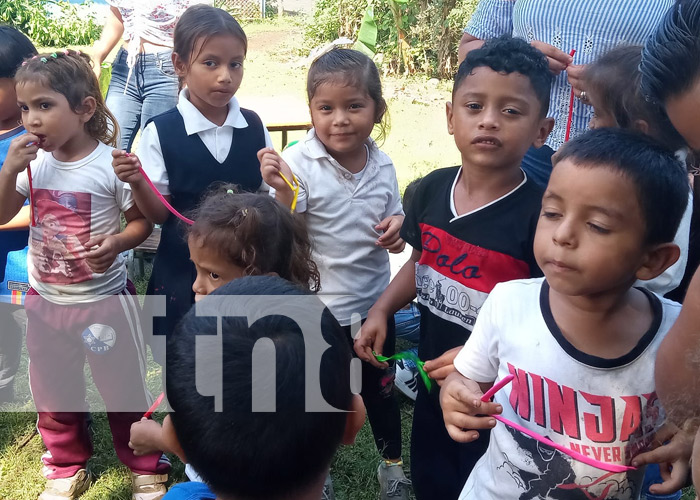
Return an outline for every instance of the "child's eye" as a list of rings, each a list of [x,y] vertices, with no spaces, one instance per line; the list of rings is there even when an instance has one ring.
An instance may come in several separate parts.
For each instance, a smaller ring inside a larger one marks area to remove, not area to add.
[[[208,61],[204,61],[204,65],[208,67],[215,67],[216,65],[217,64],[213,61],[209,60]]]
[[[331,107],[327,105],[323,105],[322,107],[321,105],[319,109],[322,111],[330,111],[331,109]]]
[[[46,103],[41,103],[40,105],[40,109],[42,110],[46,110],[50,108],[50,104]]]
[[[551,211],[543,211],[541,215],[543,217],[547,219],[555,219],[559,217],[560,215],[559,213]]]
[[[243,64],[239,62],[232,62],[230,65],[232,68],[237,69],[243,66]]]
[[[506,108],[504,111],[505,113],[513,115],[518,115],[522,114],[517,110],[512,108]]]
[[[217,273],[211,272],[210,271],[209,275],[212,280],[218,280],[220,277]]]
[[[361,104],[360,104],[355,103],[350,105],[350,109],[359,109],[363,107]]]
[[[601,234],[609,234],[610,230],[594,223],[588,223],[588,225],[593,231],[598,233]]]
[[[481,109],[481,105],[477,103],[469,103],[465,106],[469,109],[476,110]]]
[[[21,111],[26,112],[28,111],[28,106],[26,105],[19,105],[19,109],[20,107]]]

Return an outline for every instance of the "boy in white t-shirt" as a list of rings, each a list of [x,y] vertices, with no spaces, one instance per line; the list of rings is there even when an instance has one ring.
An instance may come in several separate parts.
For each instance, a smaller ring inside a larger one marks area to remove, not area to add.
[[[534,244],[535,257],[546,278],[514,281],[497,285],[484,304],[470,338],[454,362],[457,371],[448,377],[440,395],[447,431],[456,441],[469,442],[479,436],[475,429],[493,429],[488,450],[474,468],[459,499],[609,498],[638,499],[644,472],[642,465],[651,459],[640,454],[648,450],[665,417],[654,391],[654,357],[661,341],[677,316],[681,306],[633,285],[637,279],[653,279],[676,261],[680,250],[672,242],[687,201],[689,187],[683,166],[664,147],[641,135],[621,130],[601,129],[587,133],[564,146],[554,158],[555,167],[544,196]],[[578,460],[492,418],[497,414],[588,458],[612,464],[640,466],[637,470],[615,474]],[[481,402],[482,392],[510,374],[515,376],[511,384],[495,394],[493,402]],[[675,491],[682,485],[684,465],[677,463],[672,477],[654,491]]]

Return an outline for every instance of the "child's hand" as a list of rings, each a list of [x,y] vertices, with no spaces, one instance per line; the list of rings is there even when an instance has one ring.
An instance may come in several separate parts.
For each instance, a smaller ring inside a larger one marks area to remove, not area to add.
[[[362,326],[354,343],[354,349],[359,358],[378,368],[388,368],[387,362],[382,363],[377,360],[373,353],[382,354],[383,346],[386,339],[387,321],[387,316],[381,312],[370,310],[366,320]]]
[[[138,422],[132,423],[130,431],[130,439],[128,445],[134,452],[134,455],[139,456],[148,454],[159,451],[163,451],[161,446],[162,436],[162,427],[158,422],[144,417]]]
[[[26,133],[12,140],[3,164],[2,165],[2,170],[7,173],[16,175],[25,170],[31,161],[36,160],[39,147],[40,137],[29,133]]]
[[[278,153],[273,148],[263,148],[256,154],[260,163],[260,168],[263,179],[268,185],[272,187],[278,192],[292,191],[280,175],[281,172],[291,183],[293,176],[291,169]]]
[[[87,250],[86,261],[89,267],[96,273],[104,273],[113,263],[120,251],[116,235],[98,235],[89,239],[84,246]]]
[[[403,215],[394,215],[386,218],[377,225],[374,228],[379,231],[383,231],[383,233],[377,240],[376,244],[382,247],[392,253],[398,253],[402,252],[405,246],[405,242],[401,238],[399,233],[403,223],[404,217]]]
[[[467,443],[473,441],[479,437],[479,433],[474,429],[492,429],[496,424],[496,420],[487,416],[503,412],[501,405],[491,402],[481,402],[483,393],[478,383],[463,376],[457,372],[453,372],[445,381],[440,392],[440,402],[447,431],[454,441]],[[488,415],[480,417],[475,415]]]
[[[445,352],[444,354],[437,358],[425,362],[424,368],[428,376],[434,380],[436,380],[439,385],[442,386],[446,378],[455,371],[454,364],[454,360],[463,347],[464,346],[459,346]]]
[[[122,150],[113,150],[112,155],[113,159],[112,164],[115,173],[122,182],[129,183],[137,183],[143,180],[143,176],[140,171],[141,164],[139,158],[135,155]]]
[[[656,495],[663,495],[670,494],[684,487],[690,470],[689,461],[693,451],[693,435],[679,429],[671,424],[667,423],[656,432],[653,443],[651,444],[652,450],[641,454],[632,459],[632,465],[637,467],[653,463],[659,463],[660,471],[664,483],[651,485],[649,491]]]

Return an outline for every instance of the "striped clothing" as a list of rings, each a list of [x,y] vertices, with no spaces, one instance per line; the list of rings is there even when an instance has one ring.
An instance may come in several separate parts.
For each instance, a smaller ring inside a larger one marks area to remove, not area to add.
[[[480,0],[478,7],[464,30],[468,34],[480,39],[487,39],[508,33],[528,41],[538,40],[554,46],[567,53],[576,48],[573,64],[587,64],[616,46],[626,44],[642,44],[653,31],[668,8],[673,4],[673,0]],[[554,129],[546,144],[555,150],[563,144],[569,108],[571,88],[563,71],[553,82],[548,116],[554,117],[556,121]],[[592,107],[575,100],[571,136],[574,137],[586,130],[592,114]]]

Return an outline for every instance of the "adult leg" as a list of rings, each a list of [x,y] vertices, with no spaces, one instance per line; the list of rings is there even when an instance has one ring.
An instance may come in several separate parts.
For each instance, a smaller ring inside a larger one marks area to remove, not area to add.
[[[155,54],[145,54],[146,65],[144,65],[142,86],[143,102],[141,117],[141,128],[143,128],[151,118],[171,109],[176,106],[178,99],[178,79],[173,66],[170,52],[162,52]]]
[[[142,97],[137,80],[138,60],[129,78],[129,69],[126,62],[128,53],[124,49],[120,49],[113,63],[111,79],[106,100],[106,105],[115,117],[120,129],[118,145],[119,149],[130,150],[136,135],[139,129],[142,110]]]

